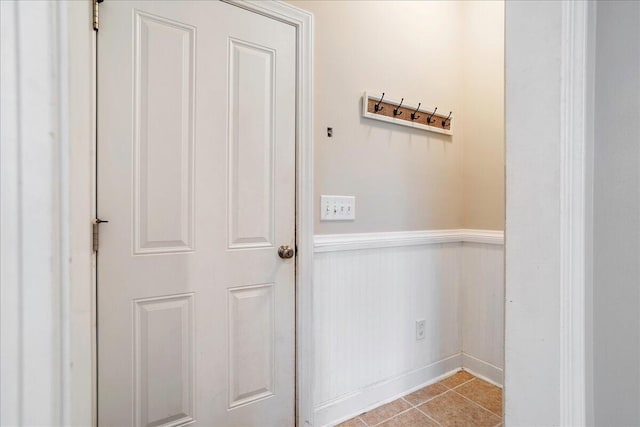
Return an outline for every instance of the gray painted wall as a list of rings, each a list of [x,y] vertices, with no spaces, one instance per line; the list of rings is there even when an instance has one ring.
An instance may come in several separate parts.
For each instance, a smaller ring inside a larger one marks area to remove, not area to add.
[[[504,5],[503,1],[481,2],[454,1],[330,1],[288,0],[291,4],[314,13],[314,162],[315,212],[320,212],[320,195],[355,195],[357,216],[355,221],[327,222],[315,217],[315,233],[320,234],[470,228],[502,230],[504,226],[504,78],[503,74],[504,42]],[[439,112],[454,111],[454,133],[451,137],[372,120],[361,117],[361,97],[364,90],[387,92],[387,97],[405,97],[405,102],[422,102],[424,106],[439,106]],[[333,127],[333,137],[327,138],[327,127]]]
[[[594,425],[599,426],[640,426],[640,171],[640,2],[607,2],[598,2],[596,22],[595,118],[593,212],[594,229],[593,242],[593,373]]]

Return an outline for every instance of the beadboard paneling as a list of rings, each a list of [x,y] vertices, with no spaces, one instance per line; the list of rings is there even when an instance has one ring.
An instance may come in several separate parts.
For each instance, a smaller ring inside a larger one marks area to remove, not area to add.
[[[461,323],[463,362],[463,366],[473,372],[499,385],[503,384],[504,324],[504,249],[502,245],[491,245],[465,242],[461,249],[461,311]]]
[[[318,253],[315,257],[314,303],[315,323],[315,406],[327,408],[348,396],[365,392],[380,382],[388,381],[461,352],[461,339],[458,310],[459,306],[459,268],[460,242],[429,245]],[[426,337],[418,342],[415,338],[415,319],[426,319]],[[322,408],[316,415],[316,423],[323,425]],[[377,400],[372,397],[373,402],[359,401],[365,407],[374,404]],[[346,408],[355,411],[360,408]]]
[[[316,425],[327,425],[362,411],[435,380],[440,376],[469,362],[469,369],[501,385],[503,296],[502,235],[494,232],[480,232],[474,235],[467,230],[455,230],[451,233],[412,232],[408,233],[375,233],[363,235],[317,236],[314,270],[314,312],[315,374],[314,401]],[[422,341],[415,338],[416,319],[426,319],[426,336]],[[485,366],[496,366],[494,372]],[[471,243],[479,240],[485,243]]]

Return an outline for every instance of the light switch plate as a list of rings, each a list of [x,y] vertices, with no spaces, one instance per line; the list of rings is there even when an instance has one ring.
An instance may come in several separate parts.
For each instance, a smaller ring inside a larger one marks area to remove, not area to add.
[[[323,221],[342,221],[355,220],[355,196],[339,196],[321,195],[321,206],[320,219]]]

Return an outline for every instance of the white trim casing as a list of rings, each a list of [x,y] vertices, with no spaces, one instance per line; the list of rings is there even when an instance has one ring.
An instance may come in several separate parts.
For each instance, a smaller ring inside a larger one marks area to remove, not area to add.
[[[314,419],[313,404],[313,376],[314,368],[312,292],[313,280],[313,93],[313,14],[281,1],[237,0],[223,0],[229,3],[272,18],[296,27],[297,51],[297,99],[296,114],[297,132],[296,223],[296,244],[297,248],[296,279],[296,388],[297,426],[313,426]]]
[[[591,33],[593,29],[593,2],[507,2],[506,10],[506,228],[509,234],[506,244],[505,353],[505,424],[581,426],[586,424],[585,381],[585,295],[588,230],[589,199],[586,184],[590,182],[588,158],[590,114]],[[541,127],[531,120],[532,111],[546,125]],[[540,37],[530,38],[534,32]]]
[[[0,425],[69,425],[70,381],[69,293],[70,289],[69,176],[69,154],[70,150],[67,65],[69,60],[67,24],[66,20],[67,4],[62,2],[34,2],[4,1],[0,3],[1,87],[0,110],[1,114],[0,179],[0,359]]]
[[[69,425],[96,425],[97,405],[96,364],[97,360],[95,306],[95,255],[92,250],[92,230],[88,225],[95,216],[95,143],[96,125],[95,94],[95,59],[96,33],[88,23],[92,15],[92,2],[66,0],[67,16],[69,61],[68,65],[69,93],[69,134],[70,142],[69,165],[69,189],[70,255],[72,261],[70,267],[70,370],[70,392]]]
[[[587,76],[587,63],[589,36],[589,19],[594,7],[588,2],[562,2],[561,86],[560,188],[560,426],[582,426],[586,424],[585,375],[585,302],[585,237],[587,226],[585,218],[587,197],[586,192],[586,167],[587,127],[593,122],[587,118],[588,87]]]
[[[451,230],[429,230],[394,232],[359,233],[347,234],[318,235],[314,236],[314,249],[315,253],[353,250],[408,246],[415,246],[442,243],[479,243],[500,245],[504,244],[504,232],[496,230],[449,229]]]

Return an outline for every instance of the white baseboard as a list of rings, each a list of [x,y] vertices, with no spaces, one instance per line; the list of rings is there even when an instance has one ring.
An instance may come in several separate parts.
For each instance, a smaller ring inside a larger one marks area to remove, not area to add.
[[[502,388],[504,383],[503,373],[503,369],[497,367],[482,360],[465,353],[462,353],[462,367],[477,377]]]
[[[462,352],[454,355],[421,368],[396,377],[367,387],[359,391],[323,404],[315,409],[315,426],[332,426],[349,419],[376,407],[394,400],[411,392],[438,381],[460,369],[462,365]]]

